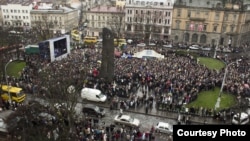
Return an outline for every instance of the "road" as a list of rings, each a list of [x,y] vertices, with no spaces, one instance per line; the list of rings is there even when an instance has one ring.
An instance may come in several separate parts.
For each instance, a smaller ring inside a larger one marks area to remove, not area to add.
[[[149,115],[138,113],[133,112],[129,111],[123,111],[124,114],[127,114],[132,116],[135,118],[139,119],[141,123],[140,131],[146,131],[144,132],[150,131],[150,130],[152,126],[156,126],[157,122],[162,121],[160,122],[165,122],[169,123],[173,125],[177,124],[176,120],[167,118],[166,117],[162,117]],[[89,103],[97,105],[105,110],[106,113],[104,117],[99,119],[99,126],[108,126],[115,123],[113,121],[115,115],[119,114],[120,111],[118,110],[111,110],[105,106],[102,106],[102,104],[98,104],[94,102],[86,101],[82,101],[84,102],[79,102],[77,103],[75,108],[76,112],[80,119],[81,118],[85,118],[85,117],[81,111],[82,111],[83,104]],[[160,141],[166,141],[169,136],[167,134],[157,133],[155,137],[156,137],[155,140]],[[40,101],[41,103],[45,103],[45,101],[41,99],[37,98],[32,97],[34,96],[28,95],[27,94],[27,98],[26,102],[33,100]],[[116,129],[117,128],[121,127],[121,125],[116,125]]]

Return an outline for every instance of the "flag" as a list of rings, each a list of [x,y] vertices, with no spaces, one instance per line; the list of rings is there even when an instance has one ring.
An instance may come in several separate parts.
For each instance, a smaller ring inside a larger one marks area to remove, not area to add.
[[[203,31],[203,24],[201,22],[198,26],[198,30],[199,32]]]

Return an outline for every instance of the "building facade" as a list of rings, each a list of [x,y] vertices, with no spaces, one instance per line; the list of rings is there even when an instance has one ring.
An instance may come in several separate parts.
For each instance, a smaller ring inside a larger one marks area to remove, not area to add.
[[[240,3],[220,0],[212,1],[188,0],[177,0],[174,5],[173,15],[172,22],[171,30],[172,30],[171,38],[174,43],[194,44],[198,44],[208,46],[235,47],[240,45],[244,41],[246,37],[249,32],[249,23],[247,22],[249,19],[249,11],[244,8],[244,3]]]
[[[2,16],[1,23],[2,23],[4,27],[18,27],[25,28],[25,29],[30,27],[31,25],[30,16],[30,12],[32,9],[32,2],[28,1],[24,1],[15,0],[11,1],[1,1],[0,3]]]
[[[161,39],[168,40],[169,36],[170,36],[171,32],[172,14],[173,8],[172,0],[126,0],[125,11],[125,19],[126,27],[125,25],[126,36],[131,37],[144,39],[151,40],[157,40]]]
[[[31,21],[32,27],[37,26],[41,26],[44,28],[49,28],[49,30],[55,34],[57,33],[64,34],[70,32],[72,29],[77,27],[78,25],[78,10],[76,9],[64,6],[55,6],[57,7],[52,7],[48,9],[40,8],[42,9],[36,8],[35,8],[30,12],[31,16]]]
[[[85,28],[86,32],[85,30],[87,36],[91,36],[102,37],[102,29],[105,27],[110,29],[117,34],[115,35],[118,36],[122,36],[124,31],[124,21],[125,13],[123,8],[122,7],[104,6],[97,6],[97,7],[90,9],[87,11],[86,12],[86,16],[82,17],[85,19],[83,20],[88,22],[87,28]]]

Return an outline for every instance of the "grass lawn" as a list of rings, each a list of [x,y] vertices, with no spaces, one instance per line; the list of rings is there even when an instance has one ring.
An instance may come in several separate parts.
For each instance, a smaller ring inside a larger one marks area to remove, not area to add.
[[[26,65],[27,64],[23,61],[19,60],[16,60],[12,62],[7,66],[6,70],[7,68],[7,73],[9,76],[13,76],[17,78],[20,77],[20,73],[22,70]]]
[[[225,64],[221,61],[217,59],[205,57],[199,57],[198,60],[199,58],[199,63],[202,64],[204,64],[207,68],[211,69],[220,70],[225,67]]]
[[[220,88],[216,88],[213,92],[213,90],[201,92],[198,96],[197,100],[194,101],[188,104],[187,103],[187,107],[202,107],[212,109],[214,109],[217,99],[219,94]],[[220,108],[216,109],[219,110],[231,107],[237,104],[236,97],[230,94],[222,93],[221,97]]]

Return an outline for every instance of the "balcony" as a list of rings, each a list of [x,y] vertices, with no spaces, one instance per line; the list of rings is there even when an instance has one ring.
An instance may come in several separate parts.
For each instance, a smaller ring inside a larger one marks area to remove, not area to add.
[[[207,19],[205,18],[193,17],[188,18],[193,21],[205,21]]]

